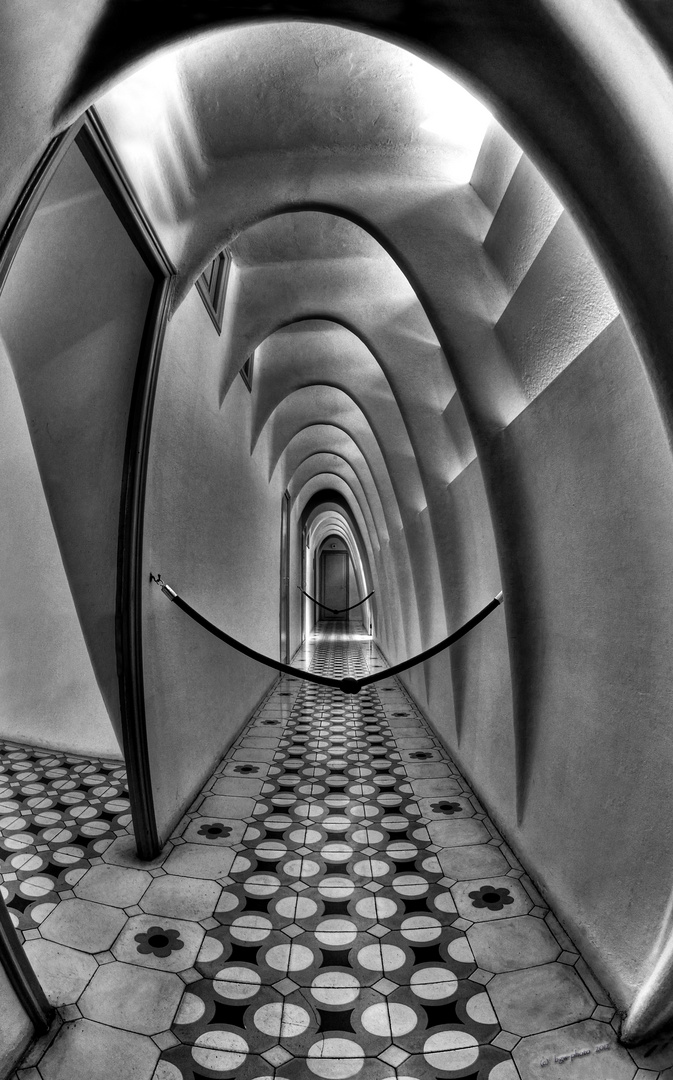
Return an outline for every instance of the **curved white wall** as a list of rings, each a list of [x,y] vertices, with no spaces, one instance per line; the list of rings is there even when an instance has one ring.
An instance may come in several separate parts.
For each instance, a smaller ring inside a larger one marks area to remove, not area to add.
[[[648,978],[668,935],[670,884],[660,872],[670,853],[670,633],[673,615],[664,583],[670,579],[671,454],[670,269],[673,246],[673,164],[668,121],[673,114],[673,84],[663,63],[628,12],[633,4],[537,0],[499,9],[477,0],[471,5],[419,4],[415,20],[402,25],[396,4],[368,9],[366,30],[398,34],[439,61],[455,63],[519,135],[536,167],[497,129],[487,140],[470,189],[442,175],[442,153],[430,153],[404,108],[380,127],[391,139],[367,138],[367,107],[348,124],[320,104],[301,109],[302,72],[289,64],[285,83],[274,65],[283,50],[262,52],[265,89],[273,108],[255,111],[248,83],[261,58],[235,48],[227,65],[205,39],[181,59],[182,84],[148,115],[143,161],[119,140],[133,175],[145,170],[147,206],[180,264],[179,306],[166,342],[147,518],[152,554],[176,562],[194,584],[206,564],[225,578],[242,568],[221,555],[222,535],[250,544],[260,595],[269,598],[278,567],[259,552],[276,548],[281,480],[268,481],[272,438],[249,453],[252,430],[235,374],[249,351],[287,320],[339,317],[363,338],[387,377],[407,429],[425,501],[414,491],[416,522],[398,507],[381,507],[405,526],[372,543],[389,610],[381,628],[395,658],[403,653],[399,607],[431,608],[417,635],[458,624],[504,584],[507,604],[451,655],[410,676],[411,685],[621,1008],[627,1009]],[[3,74],[12,93],[3,127],[8,203],[52,129],[53,106],[72,79],[69,101],[80,103],[128,58],[146,51],[108,7],[104,35],[88,38],[95,16],[66,3],[71,20],[62,58],[54,45],[39,71],[34,44],[54,29],[43,11],[29,29],[16,1],[0,13],[2,50],[14,41],[18,58]],[[197,769],[172,778],[161,726],[167,716],[177,731],[185,701],[173,671],[178,656],[215,663],[204,642],[182,640],[171,610],[164,639],[148,626],[148,659],[160,709],[153,720],[153,753],[164,822],[169,821],[224,733],[214,712],[204,711],[205,749]],[[314,229],[312,249],[286,221],[289,260],[244,251],[245,234],[286,210],[349,218],[382,243],[390,259],[370,258],[361,239],[321,260],[315,250],[335,231]],[[211,346],[190,285],[218,246],[240,243],[236,322]],[[324,471],[332,446],[323,432],[299,486],[302,499],[333,474],[353,503],[363,498],[344,466]],[[244,494],[254,511],[238,531],[220,510]],[[210,106],[214,88],[237,90],[237,117]],[[254,699],[252,674],[231,713],[232,731]],[[225,620],[232,610],[245,633],[248,615],[223,597],[210,613]],[[193,557],[188,526],[174,517],[177,504],[186,503],[199,533]],[[435,561],[441,587],[423,595],[421,568]],[[212,460],[235,463],[237,479],[209,479]],[[123,106],[112,94],[103,108],[123,137]],[[286,14],[286,4],[250,6],[251,17]],[[227,683],[216,676],[203,693],[208,708]],[[330,4],[328,12],[359,24],[362,13]],[[569,210],[563,213],[536,169],[549,178]],[[667,1010],[665,978],[650,1028]],[[186,8],[172,38],[194,26]],[[336,50],[330,59],[329,86],[337,93]],[[295,31],[306,45],[311,29],[282,32],[285,46]],[[24,110],[29,79],[34,80],[35,104]],[[374,56],[377,42],[368,36],[361,56]],[[163,618],[154,592],[149,620]],[[320,27],[314,40],[323,49],[330,33]],[[236,39],[250,44],[256,32],[249,27]],[[307,17],[328,11],[316,0]]]

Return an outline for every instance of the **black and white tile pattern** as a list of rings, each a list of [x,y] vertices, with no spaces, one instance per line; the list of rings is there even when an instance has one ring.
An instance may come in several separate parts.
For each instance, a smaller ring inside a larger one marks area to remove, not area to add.
[[[30,938],[37,927],[62,898],[73,895],[71,890],[93,865],[102,862],[102,854],[116,836],[126,834],[131,820],[124,765],[118,761],[95,761],[47,749],[24,747],[0,740],[0,846],[2,893],[15,926],[23,936]]]
[[[448,1080],[527,1080],[551,1075],[547,1066],[584,1047],[581,1079],[643,1080],[658,1076],[617,1045],[613,1028],[614,1010],[412,702],[395,679],[350,697],[294,679],[282,679],[238,739],[159,858],[147,866],[133,855],[121,770],[14,748],[9,757],[4,842],[7,896],[35,967],[65,1021],[55,1040],[36,1049],[17,1075],[24,1080],[103,1080],[114,1055],[116,1080],[312,1080]],[[333,622],[304,654],[312,669],[331,675],[359,675],[381,662],[366,639]],[[44,878],[45,894],[30,899],[30,875]],[[40,862],[14,865],[15,853],[33,854]],[[59,870],[56,855],[67,850],[72,861]],[[35,811],[62,815],[43,825]],[[43,811],[27,799],[53,800]],[[68,965],[70,981],[58,977],[59,965]],[[28,833],[35,841],[10,847]]]

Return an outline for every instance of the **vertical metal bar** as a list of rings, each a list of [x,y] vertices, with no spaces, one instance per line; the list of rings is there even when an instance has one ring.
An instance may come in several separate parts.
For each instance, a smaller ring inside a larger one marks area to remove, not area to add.
[[[33,1024],[37,1034],[43,1034],[49,1029],[55,1010],[49,1003],[24,951],[20,940],[11,920],[9,912],[2,896],[0,894],[0,962],[23,1008]]]

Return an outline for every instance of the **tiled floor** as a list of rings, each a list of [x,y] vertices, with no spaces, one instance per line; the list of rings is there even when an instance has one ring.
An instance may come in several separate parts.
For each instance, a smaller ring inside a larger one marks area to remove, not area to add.
[[[302,1078],[396,1080],[533,1080],[654,1080],[673,1060],[636,1058],[616,1043],[611,1005],[397,680],[387,680],[351,698],[295,679],[283,679],[252,719],[156,862],[142,866],[134,856],[120,767],[10,747],[4,752],[3,818],[4,891],[45,991],[60,1011],[61,1028],[33,1050],[16,1076],[22,1080],[296,1080]],[[322,632],[303,658],[318,672],[356,675],[382,663],[363,634],[348,637],[336,623]]]

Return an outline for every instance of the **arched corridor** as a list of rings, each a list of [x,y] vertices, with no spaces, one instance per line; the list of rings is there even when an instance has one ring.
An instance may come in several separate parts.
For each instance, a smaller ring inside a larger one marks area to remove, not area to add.
[[[498,941],[520,932],[545,940],[544,959],[510,971],[553,968],[552,981],[529,991],[546,1025],[521,1031],[506,1020],[506,967],[460,968],[443,1031],[472,1032],[471,994],[498,1027],[476,1032],[493,1053],[458,1066],[421,1049],[424,1016],[410,968],[390,996],[363,978],[342,1043],[367,1033],[361,1076],[544,1078],[547,1059],[572,1080],[666,1080],[673,1067],[670,727],[673,463],[670,438],[672,103],[667,23],[647,0],[421,0],[409,5],[338,1],[293,5],[168,1],[160,19],[147,0],[10,0],[0,14],[0,61],[7,93],[0,113],[0,488],[7,511],[0,529],[0,739],[6,749],[0,818],[3,1075],[10,1076],[40,1029],[51,1024],[47,1057],[27,1057],[19,1080],[76,1075],[67,1048],[82,1019],[137,1035],[147,1052],[146,1078],[309,1075],[316,1003],[292,1061],[263,1059],[260,1046],[220,1071],[173,1045],[176,979],[166,991],[162,1027],[150,1033],[92,1016],[73,1000],[54,1000],[52,973],[65,972],[72,944],[49,935],[104,866],[157,878],[179,849],[188,809],[216,774],[219,799],[233,798],[239,758],[270,708],[284,721],[271,757],[279,764],[322,737],[326,703],[347,725],[330,718],[328,754],[353,735],[346,777],[390,739],[391,791],[409,820],[400,843],[421,846],[408,872],[429,874],[428,918],[439,886],[428,866],[441,862],[447,916],[431,969],[453,971],[446,951],[456,929],[469,944],[478,937],[461,882],[509,889],[528,907],[498,908]],[[261,788],[250,814],[206,814],[207,826],[250,818],[236,843],[197,837],[201,858],[251,864],[229,880],[231,868],[174,875],[214,898],[202,937],[232,921],[212,913],[229,890],[255,910],[245,877],[256,869],[237,844],[305,845],[284,834],[312,828],[310,813],[277,836],[253,836],[258,816],[283,814]],[[506,601],[449,649],[410,667],[391,689],[342,694],[279,680],[255,654],[296,665],[338,666],[361,651],[372,672],[394,666],[449,636],[503,591]],[[491,828],[512,856],[473,854],[488,873],[447,873],[483,841],[439,844],[440,822],[421,800],[456,796],[465,833]],[[369,995],[392,1024],[391,1000],[417,1013],[405,1066],[372,1050],[383,1031],[361,1026]],[[108,945],[90,949],[89,980],[115,980],[126,922],[155,914],[142,904],[109,903]],[[604,1059],[582,1054],[573,1024],[604,1024],[610,1050]],[[438,775],[414,776],[404,739],[429,739]],[[344,803],[350,844],[360,804],[381,817],[377,787]],[[159,573],[206,622],[199,625],[170,603],[152,579]],[[217,959],[164,970],[213,981]],[[387,704],[389,693],[422,733],[402,735]],[[397,841],[385,828],[364,859],[386,859]],[[538,1058],[514,1041],[557,1032]],[[367,934],[357,880],[347,915]],[[349,644],[326,640],[349,608]],[[341,780],[314,797],[331,815]],[[299,979],[286,1003],[302,1010],[309,983]],[[116,864],[111,855],[134,833],[135,854]],[[249,651],[239,652],[207,631],[210,622]],[[237,1034],[221,1010],[206,1028]],[[584,1003],[564,1011],[563,981]],[[383,896],[402,918],[392,877]],[[258,991],[278,1005],[269,972]],[[331,903],[309,882],[306,900]]]

